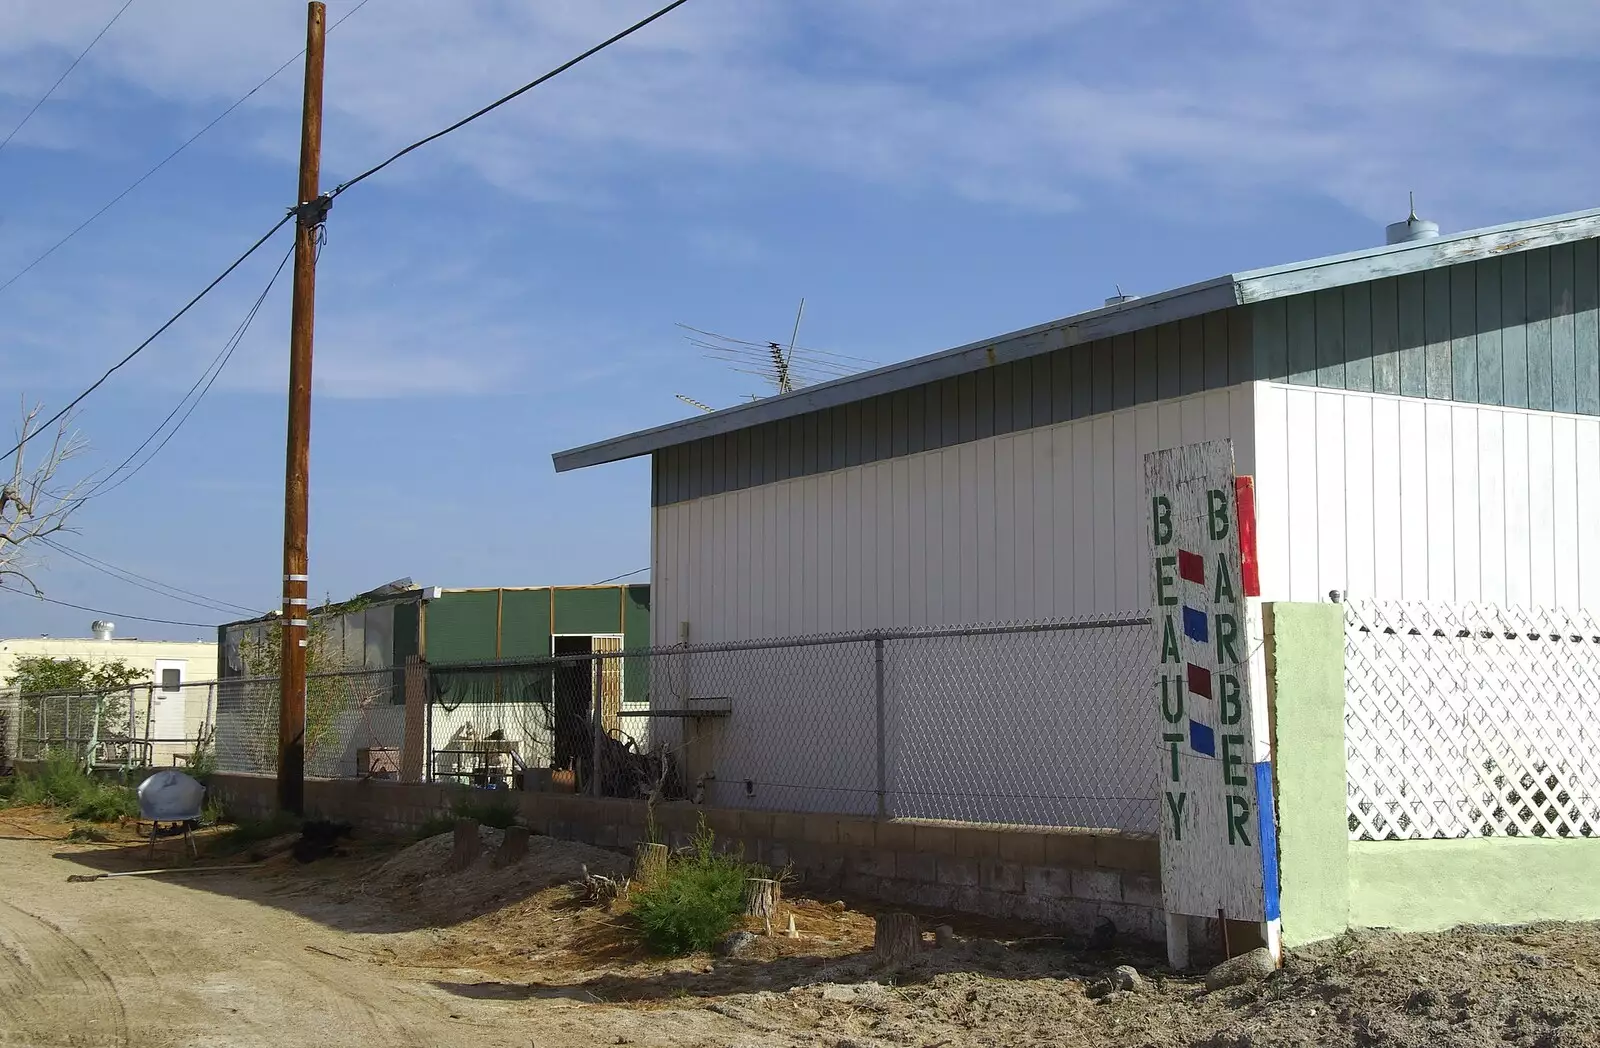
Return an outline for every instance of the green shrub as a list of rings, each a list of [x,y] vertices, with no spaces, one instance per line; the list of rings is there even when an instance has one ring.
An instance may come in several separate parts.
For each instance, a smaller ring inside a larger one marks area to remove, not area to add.
[[[456,801],[448,815],[441,814],[429,818],[416,828],[417,840],[424,840],[452,830],[459,819],[470,819],[476,821],[479,825],[503,830],[519,823],[519,810],[513,801],[497,798],[479,799],[475,797]]]
[[[208,747],[202,747],[188,754],[187,763],[183,769],[185,773],[200,782],[205,782],[217,771],[217,762],[214,750]]]
[[[93,822],[112,822],[127,818],[137,818],[140,813],[136,792],[128,787],[92,782],[79,795],[71,810],[71,818]]]
[[[456,821],[454,817],[448,816],[435,816],[428,819],[417,828],[416,835],[418,840],[425,840],[452,830]]]
[[[740,856],[716,853],[714,836],[702,819],[689,854],[670,859],[665,874],[631,896],[631,910],[646,943],[657,952],[674,956],[709,949],[736,926],[743,912],[745,880],[761,874],[760,868],[745,863]]]
[[[459,801],[452,809],[454,819],[473,819],[481,825],[504,830],[517,823],[519,815],[518,807],[513,802],[495,797],[494,799],[472,799]]]
[[[19,773],[11,798],[11,804],[18,806],[36,806],[71,807],[76,805],[82,795],[96,785],[73,756],[51,751],[37,771]]]
[[[129,787],[102,782],[90,776],[72,756],[51,752],[36,772],[18,774],[12,782],[6,800],[10,806],[46,806],[67,810],[74,819],[96,822],[110,822],[138,816],[138,805],[135,791]]]

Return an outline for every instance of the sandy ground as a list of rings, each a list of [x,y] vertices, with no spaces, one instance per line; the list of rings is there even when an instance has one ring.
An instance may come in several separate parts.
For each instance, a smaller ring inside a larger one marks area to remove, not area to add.
[[[350,841],[346,855],[300,866],[285,855],[237,872],[67,883],[68,875],[152,865],[125,832],[102,844],[66,844],[51,821],[0,810],[0,1045],[244,1048],[248,1046],[454,1046],[566,1048],[575,1045],[991,1048],[1018,1045],[1244,1048],[1248,1046],[1544,1047],[1600,1046],[1600,929],[1590,925],[1350,937],[1299,955],[1265,983],[1206,994],[1195,979],[1163,977],[1156,958],[1136,952],[1088,954],[1008,928],[957,924],[957,941],[891,977],[870,965],[871,916],[830,899],[793,899],[799,939],[763,938],[749,957],[654,959],[639,949],[624,910],[579,903],[565,883],[581,869],[616,871],[620,856],[536,837],[524,862],[498,869],[487,856],[467,871],[443,872],[448,836],[411,846],[381,841]],[[1119,963],[1133,963],[1147,979],[1141,992],[1092,996],[1086,991]],[[174,840],[154,865],[179,862]]]

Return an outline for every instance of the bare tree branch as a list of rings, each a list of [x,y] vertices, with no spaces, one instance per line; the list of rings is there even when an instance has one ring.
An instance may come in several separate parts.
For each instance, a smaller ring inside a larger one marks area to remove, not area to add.
[[[68,529],[68,518],[84,501],[79,497],[82,480],[61,491],[56,483],[64,465],[84,453],[87,445],[74,428],[71,416],[62,418],[47,452],[41,457],[29,460],[27,439],[31,434],[44,407],[38,404],[29,409],[24,401],[18,436],[24,445],[15,452],[8,481],[0,486],[0,581],[10,577],[20,578],[37,594],[43,593],[28,574],[30,545],[33,541]]]

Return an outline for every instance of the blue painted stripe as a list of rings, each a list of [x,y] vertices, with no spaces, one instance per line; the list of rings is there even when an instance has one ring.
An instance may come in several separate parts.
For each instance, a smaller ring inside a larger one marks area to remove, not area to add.
[[[1198,753],[1214,757],[1216,754],[1215,737],[1213,729],[1192,719],[1189,724],[1190,730],[1190,743],[1193,750]]]
[[[1263,877],[1263,904],[1264,920],[1271,921],[1280,918],[1280,892],[1275,807],[1272,782],[1272,768],[1270,762],[1254,763],[1256,802],[1258,817],[1258,839],[1260,846]]]
[[[1183,606],[1182,611],[1184,633],[1190,639],[1199,643],[1208,643],[1209,635],[1207,618],[1204,612],[1188,606]]]

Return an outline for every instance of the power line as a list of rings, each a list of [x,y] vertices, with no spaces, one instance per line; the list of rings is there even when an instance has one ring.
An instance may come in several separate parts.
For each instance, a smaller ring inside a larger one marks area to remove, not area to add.
[[[0,142],[0,150],[4,149],[76,68],[86,56],[131,5],[134,0],[126,0],[122,6],[102,28],[71,64],[23,118],[21,122]]]
[[[0,455],[0,459],[8,458],[23,448],[26,443],[58,421],[108,380],[111,375],[129,362],[153,342],[270,239],[278,230],[295,216],[295,212],[291,210],[220,274],[152,334],[110,368],[98,379],[48,420],[23,436],[13,448]]]
[[[0,284],[1,293],[52,255],[159,171],[283,72],[300,60],[304,53],[302,49],[283,63],[133,182],[32,261]],[[362,9],[371,0],[362,0],[357,6],[343,16],[329,28],[330,33]]]
[[[41,535],[38,540],[60,553],[91,569],[148,592],[210,611],[228,614],[243,612],[255,617],[260,612],[166,584],[71,549]]]
[[[405,147],[375,166],[336,186],[327,196],[331,199],[386,167],[403,156],[468,124],[566,71],[592,56],[649,25],[684,4],[688,0],[674,0],[666,6],[568,61],[453,124]]]
[[[152,433],[119,464],[83,495],[64,501],[82,503],[120,487],[143,469],[167,444],[188,419],[230,361],[276,282],[293,251],[292,244],[261,293],[255,300],[247,314],[206,369]],[[125,469],[164,429],[186,404],[189,408],[155,448],[136,466],[113,483],[112,478]]]
[[[0,591],[11,593],[38,600],[55,605],[111,618],[159,624],[210,629],[216,629],[218,624],[181,621],[118,613],[58,600],[38,594],[28,594],[9,586],[0,585]]]
[[[403,156],[462,127],[540,85],[647,26],[684,4],[688,0],[674,0],[666,6],[521,87],[449,126],[405,147],[377,165],[340,184],[322,198],[329,200],[381,170]],[[164,332],[250,256],[301,209],[297,205],[205,288],[154,333],[53,416],[24,437],[11,449],[0,455],[0,459],[9,458],[35,436],[58,421]]]
[[[602,580],[592,585],[603,585],[614,582],[637,575],[643,572],[650,570],[648,566],[633,571]]]

